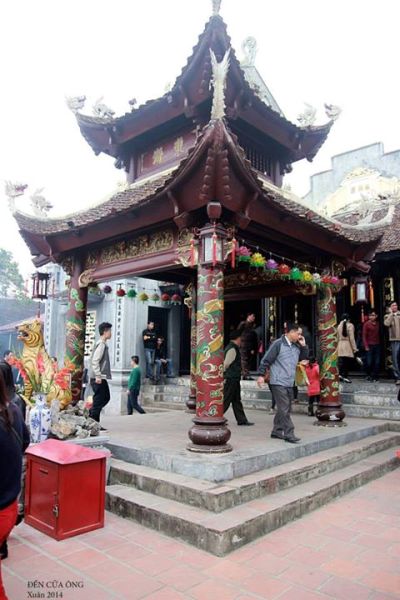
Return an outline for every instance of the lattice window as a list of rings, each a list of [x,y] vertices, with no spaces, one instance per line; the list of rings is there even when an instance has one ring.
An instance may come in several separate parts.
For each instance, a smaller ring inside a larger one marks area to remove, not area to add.
[[[272,162],[270,157],[259,149],[249,145],[244,144],[244,148],[246,157],[251,163],[254,168],[269,177],[272,177]]]
[[[91,356],[94,347],[96,335],[96,311],[88,311],[86,318],[85,343],[84,348],[84,356]]]

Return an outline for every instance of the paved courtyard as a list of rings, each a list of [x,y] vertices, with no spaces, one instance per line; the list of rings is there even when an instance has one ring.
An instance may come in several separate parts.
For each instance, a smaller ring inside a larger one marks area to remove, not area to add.
[[[183,543],[108,513],[104,529],[59,542],[53,540],[24,524],[15,529],[9,542],[10,554],[2,567],[9,600],[24,600],[30,598],[61,598],[65,600],[110,600],[114,599],[183,600],[329,600],[392,600],[400,597],[400,468],[356,490],[324,507],[236,551],[225,558],[217,558]]]

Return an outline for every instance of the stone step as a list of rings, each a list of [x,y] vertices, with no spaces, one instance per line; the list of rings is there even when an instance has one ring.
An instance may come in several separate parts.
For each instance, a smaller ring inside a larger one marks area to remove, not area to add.
[[[292,487],[354,463],[371,455],[400,444],[400,433],[386,432],[336,448],[320,452],[316,455],[299,458],[287,464],[267,469],[226,482],[219,484],[131,463],[112,458],[109,483],[132,486],[139,490],[190,505],[206,509],[213,512],[220,512],[237,505]]]
[[[395,394],[393,393],[389,395],[374,395],[360,392],[356,392],[354,395],[353,402],[354,404],[378,406],[390,406],[400,408],[400,403],[397,399],[397,393]]]
[[[381,419],[387,421],[400,421],[400,403],[397,407],[395,406],[378,406],[351,404],[346,404],[344,408],[346,415],[350,417],[357,417],[377,419]]]
[[[179,538],[201,549],[218,556],[223,556],[263,535],[279,527],[376,478],[397,467],[400,462],[392,448],[378,453],[365,459],[292,488],[283,490],[265,497],[252,500],[243,505],[231,507],[222,513],[216,514],[199,507],[184,505],[182,503],[120,484],[109,485],[106,489],[106,508],[120,516],[126,517],[146,526],[162,532],[175,538]]]
[[[353,402],[349,403],[343,402],[345,412],[348,417],[355,417],[377,419],[395,421],[400,421],[400,404],[397,406],[375,406],[362,404],[358,405]],[[143,405],[148,412],[158,412],[164,410],[186,410],[185,400],[169,398],[165,400],[151,401],[147,399],[143,399]],[[271,404],[271,399],[256,401],[243,401],[243,405],[245,409],[270,410]],[[293,404],[292,409],[293,414],[307,414],[307,403],[301,400],[298,404]]]

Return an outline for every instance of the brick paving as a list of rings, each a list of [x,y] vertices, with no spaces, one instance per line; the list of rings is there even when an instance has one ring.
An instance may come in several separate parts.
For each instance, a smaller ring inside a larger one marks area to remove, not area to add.
[[[55,541],[24,524],[15,529],[9,542],[10,556],[1,565],[9,600],[24,600],[30,598],[61,598],[65,600],[111,600],[115,599],[182,600],[390,600],[400,597],[400,468],[358,489],[322,508],[269,534],[223,558],[214,557],[184,543],[108,513],[104,529],[59,542]],[[46,587],[34,587],[35,582]]]

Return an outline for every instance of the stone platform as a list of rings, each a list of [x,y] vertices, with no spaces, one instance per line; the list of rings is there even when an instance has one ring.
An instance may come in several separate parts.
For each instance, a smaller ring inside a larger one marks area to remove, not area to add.
[[[107,509],[171,536],[180,538],[206,551],[221,556],[367,482],[382,475],[400,464],[395,452],[400,447],[400,423],[349,418],[345,429],[313,426],[314,419],[301,415],[295,415],[296,434],[303,439],[297,446],[269,437],[273,416],[263,411],[248,411],[248,419],[256,422],[253,427],[238,427],[229,413],[233,452],[223,455],[197,455],[185,450],[192,416],[182,411],[166,411],[152,414],[105,418],[101,421],[108,429],[109,441],[106,446],[112,451],[111,471],[106,497]]]
[[[340,393],[344,410],[348,416],[400,421],[400,404],[397,400],[398,386],[389,380],[383,380],[377,383],[370,383],[361,378],[354,378],[352,384],[340,383]],[[170,380],[166,380],[159,385],[144,384],[142,391],[142,402],[147,410],[175,409],[180,410],[185,409],[185,403],[189,394],[189,378],[184,376]],[[252,409],[269,410],[271,405],[271,396],[267,386],[260,390],[254,381],[241,381],[241,395],[245,409]],[[308,401],[305,388],[299,387],[299,403],[293,405],[293,412],[306,414]]]

